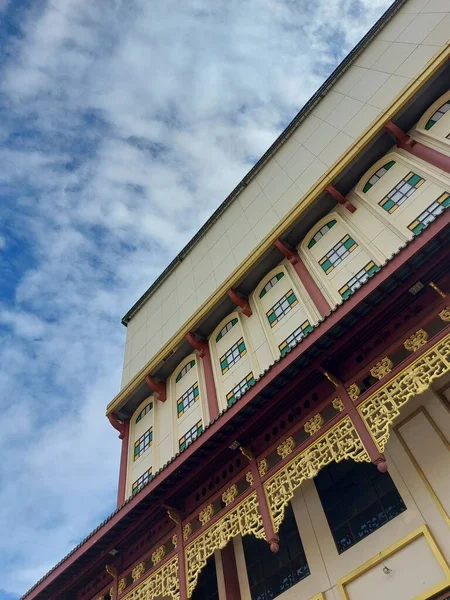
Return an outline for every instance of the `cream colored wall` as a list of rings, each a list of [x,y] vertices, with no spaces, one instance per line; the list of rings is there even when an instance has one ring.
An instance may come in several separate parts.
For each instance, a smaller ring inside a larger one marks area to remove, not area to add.
[[[333,86],[327,94],[278,151],[197,243],[183,260],[133,317],[128,325],[122,382],[123,387],[158,353],[162,346],[190,319],[207,299],[255,249],[277,224],[285,217],[329,167],[353,144],[355,140],[379,115],[447,41],[450,22],[450,4],[445,0],[408,0],[405,4]]]
[[[155,419],[157,401],[154,396],[150,396],[144,400],[135,412],[130,420],[130,425],[127,469],[126,488],[126,497],[131,496],[132,486],[133,483],[151,467],[153,475],[155,472],[155,458],[157,454],[155,447],[158,442],[156,436],[155,425],[156,417]],[[135,461],[134,458],[134,443],[151,427],[153,431],[153,442],[151,447],[146,451]],[[153,408],[136,423],[136,419],[143,409],[149,402],[153,402]]]
[[[450,413],[433,391],[429,391],[410,402],[398,421],[400,433],[407,448],[394,430],[391,435],[386,451],[390,474],[408,509],[388,523],[341,554],[338,553],[313,481],[306,482],[295,495],[292,506],[311,573],[308,577],[277,597],[281,600],[308,599],[324,591],[327,600],[343,600],[337,585],[341,580],[392,545],[398,542],[426,523],[446,560],[450,565],[450,533],[449,524],[432,494],[436,495],[448,513],[450,506],[450,453],[449,449],[450,431]],[[381,597],[388,599],[412,600],[421,592],[444,580],[446,575],[424,537],[420,536],[394,553],[382,563],[366,569],[351,582],[344,586],[350,600],[377,600]],[[235,539],[236,558],[241,589],[242,600],[251,600],[241,539]],[[423,408],[440,428],[441,434],[437,432],[424,415]],[[408,452],[408,448],[422,471],[421,476]],[[393,572],[387,576],[382,570],[385,563]],[[450,387],[447,393],[450,398]]]

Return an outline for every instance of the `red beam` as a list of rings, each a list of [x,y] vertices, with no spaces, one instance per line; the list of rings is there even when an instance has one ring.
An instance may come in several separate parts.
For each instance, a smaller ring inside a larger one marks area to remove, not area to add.
[[[354,213],[356,211],[356,207],[344,196],[331,184],[325,189],[335,200],[346,208],[350,213]]]
[[[147,384],[151,391],[155,393],[160,401],[165,402],[167,397],[166,386],[165,382],[156,381],[155,377],[148,375],[144,378]]]
[[[231,288],[228,292],[228,295],[233,302],[240,307],[244,315],[248,317],[252,316],[252,311],[249,304],[248,299],[239,294],[238,292]]]

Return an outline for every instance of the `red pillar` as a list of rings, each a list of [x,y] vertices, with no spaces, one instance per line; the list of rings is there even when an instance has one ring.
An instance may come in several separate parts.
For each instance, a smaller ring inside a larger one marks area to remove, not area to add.
[[[299,278],[317,309],[322,317],[324,317],[330,313],[330,307],[328,303],[317,284],[305,265],[298,253],[293,248],[288,248],[284,242],[279,237],[274,243],[275,245],[280,251],[292,264]]]
[[[241,600],[239,582],[234,549],[233,541],[232,539],[221,552],[222,563],[225,589],[225,596],[226,600]]]
[[[188,342],[194,349],[198,351],[199,355],[202,360],[203,368],[205,379],[206,391],[210,420],[213,421],[218,416],[219,410],[215,383],[214,378],[211,354],[208,341],[203,339],[199,339],[196,335],[190,332],[185,336]]]
[[[389,121],[384,126],[387,131],[394,135],[396,141],[396,145],[400,148],[450,174],[450,157],[413,139],[395,124]]]
[[[119,437],[122,441],[120,464],[119,475],[118,493],[117,500],[117,507],[121,506],[125,500],[126,488],[126,476],[127,472],[128,452],[129,439],[130,421],[124,421],[124,432]]]

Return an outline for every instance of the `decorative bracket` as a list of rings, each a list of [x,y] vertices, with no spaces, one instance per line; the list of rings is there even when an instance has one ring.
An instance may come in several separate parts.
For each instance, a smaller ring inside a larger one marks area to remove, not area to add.
[[[299,261],[299,257],[297,252],[293,249],[288,247],[285,242],[279,238],[273,243],[278,249],[284,256],[284,257],[288,259],[292,265],[296,265]]]
[[[248,317],[252,316],[252,311],[249,304],[248,299],[244,297],[232,288],[228,291],[228,295],[233,302],[242,309],[243,314]]]
[[[357,210],[355,206],[332,185],[331,184],[327,186],[326,191],[336,200],[347,209],[350,213],[354,213]]]
[[[191,332],[186,333],[186,339],[193,348],[199,352],[199,356],[203,359],[205,356],[208,344],[207,340],[200,339],[198,336]]]
[[[126,426],[123,420],[120,420],[114,413],[110,413],[107,417],[111,424],[119,433],[119,439],[123,439],[125,435],[126,431]]]
[[[148,375],[144,378],[147,384],[151,391],[155,393],[161,402],[165,402],[167,397],[166,386],[165,382],[157,381],[152,375]]]

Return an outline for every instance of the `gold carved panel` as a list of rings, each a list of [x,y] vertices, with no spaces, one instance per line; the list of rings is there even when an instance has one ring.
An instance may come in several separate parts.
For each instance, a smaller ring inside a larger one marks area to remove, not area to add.
[[[153,600],[160,597],[164,598],[169,597],[173,600],[179,600],[180,596],[178,574],[178,557],[175,556],[168,561],[139,585],[137,586],[126,595],[123,600]]]
[[[450,334],[443,339],[373,394],[359,406],[358,410],[368,427],[380,451],[383,452],[390,435],[390,426],[399,415],[401,407],[405,405],[411,398],[424,392],[431,386],[432,382],[446,373],[450,370]]]
[[[261,539],[265,538],[263,523],[260,513],[256,492],[252,492],[241,502],[212,525],[187,546],[185,551],[187,570],[188,597],[190,597],[197,583],[198,577],[209,557],[213,554],[215,550],[224,548],[230,540],[239,535],[243,536],[249,534]]]
[[[351,459],[358,462],[370,462],[370,459],[349,417],[344,417],[343,419],[303,451],[296,456],[286,465],[264,483],[265,490],[274,523],[275,530],[278,531],[284,517],[285,508],[294,495],[295,490],[306,480],[314,478],[321,469],[333,461],[339,462],[345,459]]]

